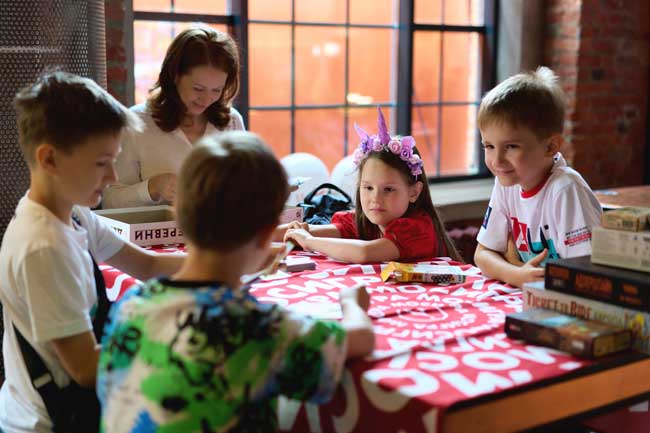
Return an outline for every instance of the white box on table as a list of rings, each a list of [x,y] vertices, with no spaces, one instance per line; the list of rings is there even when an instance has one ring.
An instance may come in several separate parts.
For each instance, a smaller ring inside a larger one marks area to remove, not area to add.
[[[602,227],[594,227],[592,234],[592,251],[591,262],[597,264],[625,268],[645,272],[650,272],[650,231],[636,231],[638,232],[614,230]]]
[[[176,224],[173,207],[168,205],[152,206],[99,210],[94,212],[124,239],[141,246],[157,245],[179,243],[185,243],[182,231]],[[280,215],[280,224],[290,222],[295,220],[302,221],[303,217],[303,209],[299,207],[286,207]]]
[[[176,223],[173,208],[168,205],[159,205],[155,206],[149,206],[101,210],[95,211],[98,216],[102,219],[119,235],[124,239],[141,246],[158,245],[163,244],[180,243],[184,243],[183,233]]]

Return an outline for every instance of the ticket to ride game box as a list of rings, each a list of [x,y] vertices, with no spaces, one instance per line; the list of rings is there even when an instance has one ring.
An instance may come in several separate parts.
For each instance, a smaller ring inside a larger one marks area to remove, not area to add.
[[[630,330],[593,321],[587,320],[553,311],[539,308],[534,308],[506,315],[505,326],[505,331],[508,337],[555,348],[579,356],[590,358],[598,357],[624,350],[630,347],[632,342],[632,335]]]
[[[100,210],[94,212],[102,219],[119,235],[124,239],[141,246],[172,244],[184,242],[182,230],[176,224],[173,207],[168,205],[151,206]],[[302,207],[286,207],[280,216],[280,224],[296,220],[302,221]]]

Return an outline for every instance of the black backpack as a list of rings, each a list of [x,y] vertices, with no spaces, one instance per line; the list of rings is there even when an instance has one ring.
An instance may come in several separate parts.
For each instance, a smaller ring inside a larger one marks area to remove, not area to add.
[[[315,225],[322,225],[329,224],[334,213],[353,209],[353,201],[347,193],[335,185],[328,183],[324,183],[317,187],[306,196],[303,202],[298,205],[303,208],[303,221]],[[330,190],[326,193],[317,195],[318,192],[325,189]]]

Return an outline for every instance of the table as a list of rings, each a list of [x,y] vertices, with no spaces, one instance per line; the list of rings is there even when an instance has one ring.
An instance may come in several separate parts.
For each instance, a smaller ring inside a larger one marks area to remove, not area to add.
[[[273,302],[323,317],[335,318],[341,314],[337,304],[338,288],[358,282],[365,282],[372,296],[369,314],[373,319],[377,347],[371,357],[348,362],[342,382],[331,402],[320,407],[280,398],[278,406],[281,431],[304,432],[421,432],[425,433],[496,432],[518,431],[563,419],[621,402],[629,403],[649,398],[650,392],[650,359],[633,351],[596,362],[576,358],[561,352],[508,339],[503,332],[504,314],[522,309],[521,290],[483,278],[477,268],[442,259],[435,262],[455,266],[466,275],[466,283],[449,286],[382,283],[379,274],[382,265],[351,265],[334,261],[314,253],[298,252],[313,258],[318,264],[316,271],[305,271],[254,285],[250,292],[262,302]],[[135,280],[107,266],[102,266],[110,297],[118,296]]]
[[[639,186],[633,186],[599,190],[593,191],[605,210],[628,206],[633,206],[650,207],[650,185],[643,185]]]

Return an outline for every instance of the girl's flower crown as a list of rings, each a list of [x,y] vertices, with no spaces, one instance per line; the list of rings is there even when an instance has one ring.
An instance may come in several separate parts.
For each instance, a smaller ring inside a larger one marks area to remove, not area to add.
[[[412,175],[418,177],[423,171],[423,162],[419,156],[413,152],[415,141],[412,136],[390,136],[381,110],[378,106],[378,134],[374,135],[370,135],[355,123],[354,127],[361,140],[360,144],[354,153],[354,162],[357,167],[371,152],[385,151],[399,156],[408,166]]]

